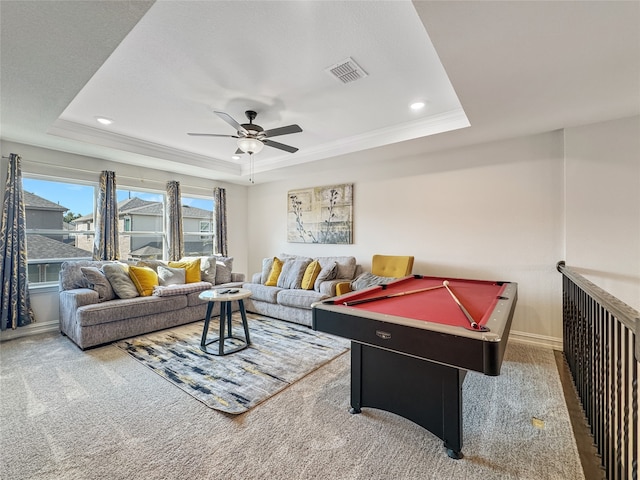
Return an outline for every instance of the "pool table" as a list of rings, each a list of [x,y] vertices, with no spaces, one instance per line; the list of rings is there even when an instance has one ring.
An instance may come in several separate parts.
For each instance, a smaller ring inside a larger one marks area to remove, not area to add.
[[[493,376],[499,375],[517,299],[517,284],[512,282],[473,280],[415,275],[397,280],[383,286],[377,286],[335,297],[313,305],[313,329],[351,339],[351,413],[360,413],[362,407],[377,408],[400,415],[425,428],[443,440],[449,456],[456,459],[462,457],[462,386],[466,372],[470,370]]]

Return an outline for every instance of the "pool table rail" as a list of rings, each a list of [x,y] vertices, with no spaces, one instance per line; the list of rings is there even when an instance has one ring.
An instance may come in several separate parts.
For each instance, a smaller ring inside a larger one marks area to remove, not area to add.
[[[431,361],[495,376],[499,374],[517,300],[517,283],[510,283],[503,294],[505,298],[498,301],[494,310],[486,325],[491,329],[488,333],[460,327],[422,321],[404,317],[370,312],[364,313],[359,310],[339,304],[318,303],[313,305],[313,329],[345,338],[368,345],[394,351],[401,354],[413,356]]]

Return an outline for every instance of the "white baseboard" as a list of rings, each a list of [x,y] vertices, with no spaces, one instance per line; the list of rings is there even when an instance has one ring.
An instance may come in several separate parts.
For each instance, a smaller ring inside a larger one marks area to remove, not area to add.
[[[0,342],[27,336],[59,331],[59,320],[54,321],[40,322],[32,323],[32,324],[15,329],[9,329],[0,332]]]
[[[553,349],[554,350],[563,351],[563,343],[562,338],[553,337],[517,331],[511,331],[509,337],[509,341],[534,345]]]
[[[14,339],[26,336],[59,331],[59,322],[55,320],[56,321],[38,322],[12,330],[7,330],[0,332],[0,342]],[[524,332],[516,331],[510,331],[509,341],[529,344],[561,351],[563,350],[563,343],[561,338],[552,337]]]

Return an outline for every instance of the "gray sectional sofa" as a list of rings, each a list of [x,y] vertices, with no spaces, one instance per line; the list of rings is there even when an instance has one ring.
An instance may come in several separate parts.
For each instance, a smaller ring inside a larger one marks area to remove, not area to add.
[[[60,331],[82,349],[97,346],[126,338],[204,319],[206,312],[207,302],[197,298],[202,291],[213,288],[240,287],[245,279],[244,274],[231,273],[231,283],[216,285],[206,281],[181,285],[172,285],[150,296],[137,296],[133,298],[113,298],[105,301],[101,292],[89,283],[81,268],[86,267],[100,267],[111,262],[95,261],[63,262],[60,274],[59,295]],[[219,315],[219,305],[216,301],[215,306],[218,310],[211,314]]]
[[[308,326],[312,326],[312,304],[336,295],[336,284],[352,280],[361,273],[361,267],[356,262],[355,256],[320,257],[313,258],[282,253],[275,257],[284,262],[283,273],[279,276],[277,285],[273,286],[265,285],[270,273],[273,263],[273,257],[263,258],[262,271],[252,275],[251,282],[243,283],[242,287],[251,291],[253,295],[244,301],[247,311]],[[311,289],[303,289],[300,284],[304,270],[313,260],[317,260],[322,268]],[[291,265],[291,269],[286,268]]]

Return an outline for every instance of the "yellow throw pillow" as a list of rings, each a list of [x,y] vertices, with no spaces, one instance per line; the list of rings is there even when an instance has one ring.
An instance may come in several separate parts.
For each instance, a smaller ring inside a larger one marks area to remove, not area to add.
[[[303,276],[301,284],[301,289],[312,290],[314,287],[315,282],[321,270],[321,266],[317,260],[313,260],[307,267]]]
[[[200,258],[195,259],[197,260],[185,261],[170,261],[168,264],[169,267],[174,268],[184,268],[186,272],[185,279],[186,283],[193,283],[201,281]]]
[[[265,283],[266,286],[276,286],[278,278],[282,270],[283,261],[274,256],[273,264],[271,269],[267,280]]]
[[[129,276],[133,282],[140,296],[148,296],[152,295],[154,287],[159,285],[158,276],[156,272],[151,267],[140,267],[131,265],[129,268]]]

